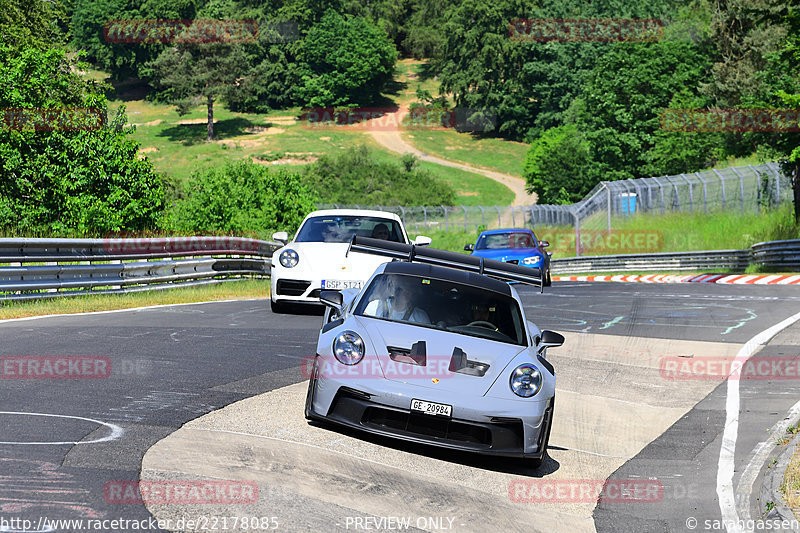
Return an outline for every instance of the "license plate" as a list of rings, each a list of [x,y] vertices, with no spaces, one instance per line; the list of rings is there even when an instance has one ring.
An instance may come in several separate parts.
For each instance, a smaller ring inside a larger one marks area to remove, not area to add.
[[[412,399],[411,404],[411,411],[419,412],[430,415],[438,416],[451,417],[452,415],[452,406],[450,405],[435,403],[416,399]]]
[[[327,290],[357,289],[361,289],[363,285],[363,281],[359,280],[322,280],[322,284],[321,288]]]

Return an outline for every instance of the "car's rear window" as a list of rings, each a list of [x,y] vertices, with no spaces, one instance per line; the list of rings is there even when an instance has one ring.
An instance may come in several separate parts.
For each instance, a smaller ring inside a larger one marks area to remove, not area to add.
[[[532,248],[536,246],[535,240],[530,233],[522,232],[504,232],[506,233],[485,234],[480,236],[476,245],[476,250],[487,249],[525,248]]]
[[[375,277],[366,289],[355,310],[356,315],[372,317],[395,322],[411,323],[415,325],[449,331],[460,334],[520,345],[526,345],[525,332],[522,314],[515,299],[510,296],[451,281],[400,274],[384,274]]]
[[[296,242],[329,242],[340,243],[349,242],[353,235],[367,237],[380,238],[391,241],[404,243],[405,240],[400,226],[395,220],[377,217],[347,216],[320,216],[307,219],[300,229],[295,239]]]

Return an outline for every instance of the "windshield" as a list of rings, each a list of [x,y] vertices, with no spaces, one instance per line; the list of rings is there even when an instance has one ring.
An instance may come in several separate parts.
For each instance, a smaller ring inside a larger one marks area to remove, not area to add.
[[[343,243],[350,242],[353,235],[376,238],[404,243],[406,242],[398,222],[390,219],[376,217],[348,216],[335,215],[337,216],[321,216],[308,218],[298,232],[294,242],[324,242]]]
[[[382,274],[375,277],[356,307],[355,314],[396,322],[410,323],[415,325],[450,331],[466,335],[526,346],[522,315],[516,301],[510,296],[467,285],[437,279],[398,274]]]
[[[475,248],[476,250],[485,249],[529,248],[532,248],[536,246],[535,238],[530,233],[524,232],[506,232],[502,233],[486,234],[480,236]]]

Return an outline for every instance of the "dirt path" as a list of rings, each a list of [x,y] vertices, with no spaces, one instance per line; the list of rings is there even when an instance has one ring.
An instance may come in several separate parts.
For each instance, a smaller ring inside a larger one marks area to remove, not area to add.
[[[361,127],[365,128],[377,143],[386,148],[397,153],[403,154],[410,153],[416,156],[421,160],[466,171],[483,175],[506,186],[514,192],[515,198],[511,204],[515,206],[536,204],[536,195],[529,195],[525,189],[525,182],[522,178],[489,170],[473,167],[466,164],[446,160],[423,152],[410,144],[402,138],[402,128],[387,128],[385,124],[401,124],[403,116],[408,113],[408,108],[403,106],[393,112],[389,113],[380,119],[380,127],[370,127],[369,122]]]

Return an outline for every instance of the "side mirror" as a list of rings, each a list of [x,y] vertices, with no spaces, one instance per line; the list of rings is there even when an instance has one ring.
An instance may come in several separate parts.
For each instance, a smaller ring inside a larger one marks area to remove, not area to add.
[[[338,311],[341,312],[343,305],[343,296],[341,292],[334,290],[324,290],[320,292],[320,301],[326,305],[334,308]]]
[[[426,246],[431,244],[433,240],[429,237],[425,236],[417,236],[415,240],[412,242],[416,245],[421,246]]]
[[[280,232],[273,233],[272,238],[275,241],[282,242],[280,243],[286,244],[289,240],[288,232],[282,231]]]
[[[546,348],[551,347],[555,347],[562,346],[565,340],[565,338],[560,334],[550,330],[542,331],[541,339],[537,347],[537,353],[541,354]]]
[[[545,248],[550,246],[550,243],[547,241],[540,241],[541,246]]]
[[[470,251],[470,252],[474,251],[474,243],[470,243],[466,245],[465,244],[464,249],[466,251]]]

